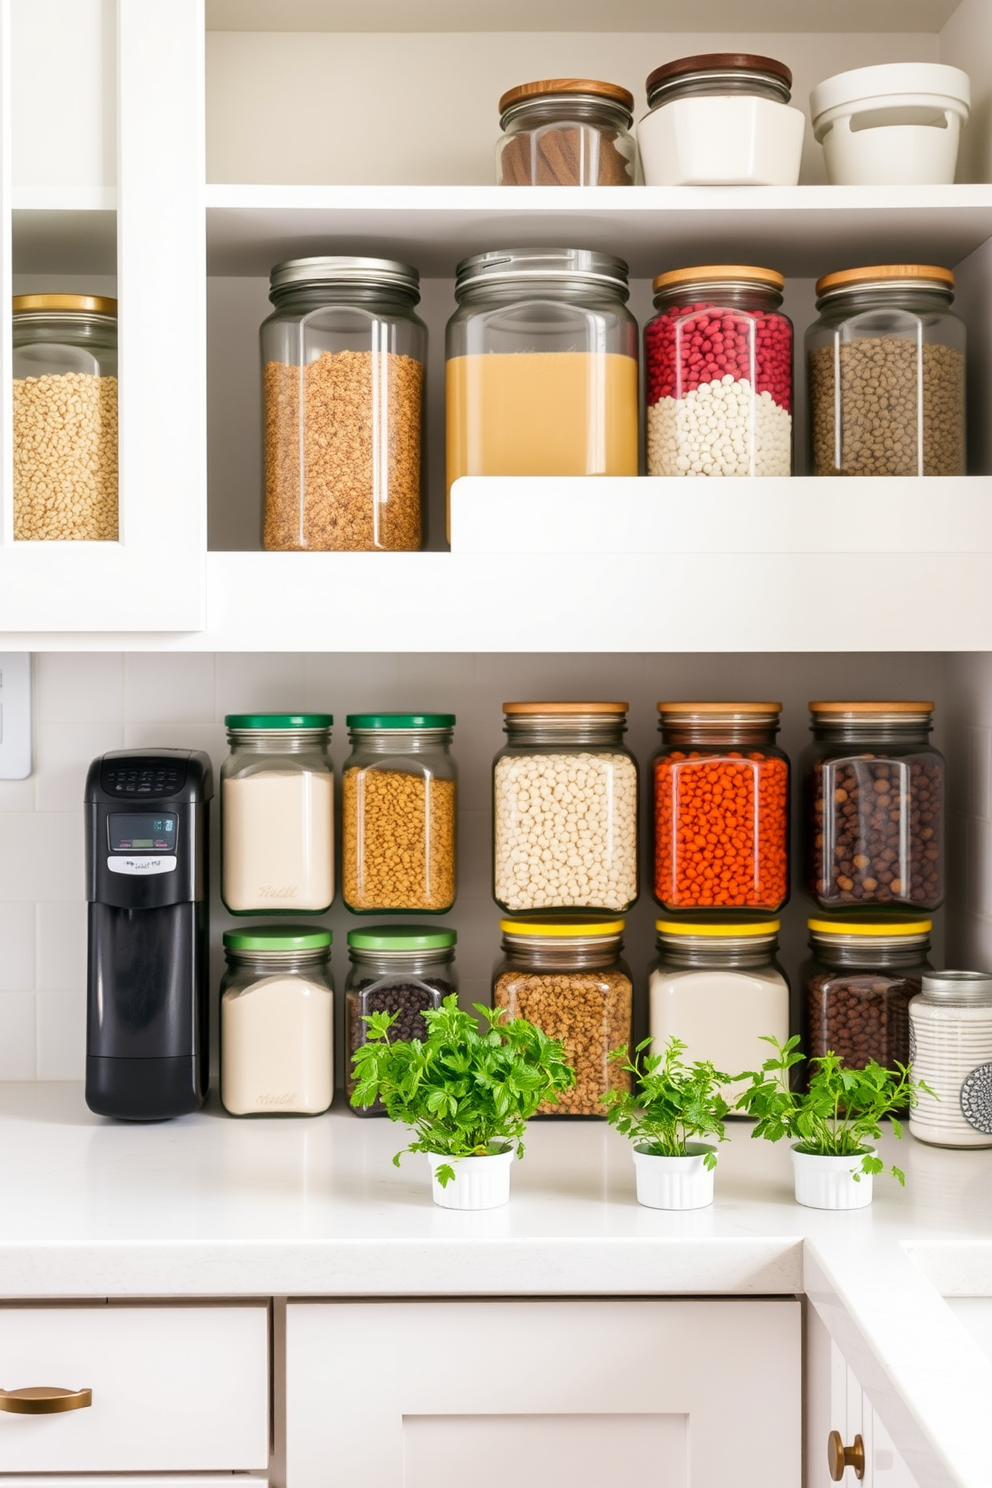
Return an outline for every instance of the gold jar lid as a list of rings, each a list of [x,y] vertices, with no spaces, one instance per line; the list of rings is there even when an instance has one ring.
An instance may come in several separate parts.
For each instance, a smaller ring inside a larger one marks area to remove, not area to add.
[[[629,702],[609,701],[583,702],[568,701],[547,702],[507,702],[502,704],[502,710],[505,715],[626,715],[629,709]]]
[[[902,700],[894,701],[866,700],[864,701],[811,701],[808,706],[811,714],[837,718],[849,718],[874,717],[880,715],[926,715],[934,713],[935,704],[931,701],[910,701]]]
[[[657,703],[657,710],[663,720],[677,722],[698,719],[702,721],[715,721],[727,719],[740,721],[776,719],[782,713],[782,702],[684,702],[664,702]]]
[[[58,293],[16,295],[12,297],[12,314],[56,312],[97,314],[116,318],[118,313],[118,301],[113,298],[81,294]]]

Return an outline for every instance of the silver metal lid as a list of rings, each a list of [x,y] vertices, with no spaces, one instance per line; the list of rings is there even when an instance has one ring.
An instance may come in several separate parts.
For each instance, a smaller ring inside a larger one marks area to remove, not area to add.
[[[941,972],[923,974],[921,981],[922,995],[933,1000],[955,1003],[992,1003],[992,972],[946,970]]]
[[[574,283],[591,286],[606,286],[622,292],[625,300],[628,293],[628,267],[625,261],[609,253],[580,249],[534,247],[494,250],[470,256],[459,263],[456,270],[455,298],[481,284],[510,284],[533,285]]]
[[[415,304],[419,299],[419,273],[415,268],[399,261],[368,257],[342,256],[319,256],[287,260],[275,266],[270,272],[270,300],[284,290],[326,286],[333,286],[396,290],[413,299]]]

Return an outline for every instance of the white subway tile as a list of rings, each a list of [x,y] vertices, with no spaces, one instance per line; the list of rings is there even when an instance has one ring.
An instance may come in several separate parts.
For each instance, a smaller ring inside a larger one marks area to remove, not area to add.
[[[81,804],[72,812],[35,812],[9,813],[2,821],[2,849],[0,853],[0,902],[20,903],[55,899],[70,900],[83,898],[85,885],[83,815]]]
[[[86,1009],[85,995],[80,991],[42,991],[37,994],[37,1080],[81,1080],[85,1073],[85,1043]]]
[[[82,811],[86,775],[91,762],[106,752],[122,748],[124,743],[124,725],[118,722],[80,723],[69,728],[64,723],[42,723],[38,725],[36,740],[37,778],[36,805],[38,811]]]
[[[258,653],[222,653],[217,655],[216,690],[217,717],[222,724],[225,713],[263,711],[301,711],[306,705],[305,659],[301,654]]]
[[[31,992],[5,992],[0,995],[0,1081],[32,1080],[36,1078],[35,994]]]
[[[121,653],[39,653],[35,661],[38,722],[58,722],[71,724],[122,720],[124,714],[123,663]]]
[[[151,749],[164,748],[188,750],[197,749],[207,751],[217,772],[227,754],[226,733],[222,723],[197,722],[189,723],[159,722],[128,722],[124,729],[124,742],[127,749]]]
[[[394,654],[314,653],[306,657],[306,707],[311,710],[332,713],[335,719],[335,735],[342,739],[345,735],[345,718],[348,713],[381,710],[397,711],[406,704],[399,696],[404,659]]]
[[[39,903],[37,907],[37,964],[36,987],[44,991],[72,989],[81,993],[85,991],[86,978],[87,924],[87,904],[80,899],[75,901]]]
[[[21,903],[0,903],[0,992],[29,990],[35,986],[35,913],[33,905]]]
[[[133,653],[124,658],[124,685],[125,717],[129,723],[150,721],[193,722],[214,723],[217,714],[215,694],[215,660],[213,654],[181,653]]]

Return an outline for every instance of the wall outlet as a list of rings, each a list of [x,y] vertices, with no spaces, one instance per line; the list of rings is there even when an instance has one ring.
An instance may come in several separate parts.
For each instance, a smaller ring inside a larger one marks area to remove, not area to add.
[[[30,776],[32,769],[32,683],[31,653],[0,653],[0,779],[17,780]]]

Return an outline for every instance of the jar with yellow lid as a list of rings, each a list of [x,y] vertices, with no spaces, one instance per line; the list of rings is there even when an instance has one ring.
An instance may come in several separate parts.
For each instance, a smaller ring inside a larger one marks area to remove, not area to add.
[[[118,537],[118,429],[117,300],[92,295],[51,293],[14,296],[12,304],[13,472],[14,539],[116,541]]]
[[[780,310],[785,280],[776,270],[742,265],[707,265],[664,272],[654,279],[654,303],[658,313],[645,329],[648,474],[662,476],[789,476],[792,472],[792,323]]]
[[[617,186],[634,184],[635,145],[631,133],[633,96],[625,87],[597,80],[577,78],[558,78],[531,82],[509,89],[499,100],[500,124],[504,133],[497,148],[497,184],[515,186],[566,185],[576,186]]]
[[[773,1036],[784,1044],[789,1036],[789,984],[777,960],[779,919],[749,921],[740,919],[701,922],[671,919],[656,920],[658,957],[649,970],[649,1020],[654,1054],[661,1055],[671,1037],[686,1044],[686,1061],[708,1061],[729,1075],[760,1068],[772,1051],[764,1039]],[[724,1097],[731,1105],[747,1083],[734,1081],[723,1090]]]
[[[524,1017],[550,1037],[563,1041],[567,1060],[576,1070],[576,1086],[538,1109],[537,1115],[605,1116],[604,1096],[611,1090],[630,1090],[629,1073],[609,1057],[613,1050],[630,1045],[633,987],[629,970],[621,957],[624,920],[577,915],[539,921],[505,919],[500,922],[503,955],[494,968],[493,1007],[504,1009],[509,1017]]]
[[[951,311],[955,278],[951,270],[931,265],[900,264],[869,266],[826,275],[816,283],[818,318],[806,335],[812,473],[818,475],[877,476],[965,475],[965,324]]]

